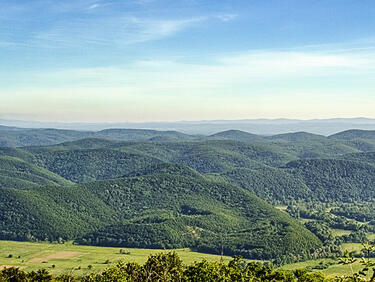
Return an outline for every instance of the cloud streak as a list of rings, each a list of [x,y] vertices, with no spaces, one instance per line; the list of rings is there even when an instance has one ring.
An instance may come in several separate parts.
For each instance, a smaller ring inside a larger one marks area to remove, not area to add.
[[[348,76],[355,77],[368,76],[375,73],[375,52],[369,52],[365,54],[351,51],[345,54],[338,55],[333,52],[331,54],[315,52],[277,51],[255,51],[229,56],[219,56],[212,59],[213,63],[207,64],[194,64],[184,63],[168,60],[145,60],[135,61],[127,65],[90,68],[81,68],[69,69],[48,73],[39,73],[37,80],[44,81],[51,81],[54,85],[74,87],[125,87],[127,93],[141,93],[145,94],[162,93],[170,93],[167,95],[177,95],[177,93],[191,93],[188,95],[202,95],[202,90],[213,95],[231,89],[238,92],[240,88],[247,89],[253,89],[255,85],[270,85],[274,83],[285,82],[289,85],[297,84],[300,79],[319,78],[338,78]],[[258,90],[266,89],[268,87],[261,86]]]

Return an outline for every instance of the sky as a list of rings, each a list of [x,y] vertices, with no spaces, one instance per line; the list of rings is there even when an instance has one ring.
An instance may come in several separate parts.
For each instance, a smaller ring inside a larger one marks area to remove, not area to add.
[[[47,121],[74,122],[129,122],[271,118],[296,118],[301,119],[347,117],[375,117],[375,1],[371,0],[266,0],[73,0],[0,0],[0,118]]]

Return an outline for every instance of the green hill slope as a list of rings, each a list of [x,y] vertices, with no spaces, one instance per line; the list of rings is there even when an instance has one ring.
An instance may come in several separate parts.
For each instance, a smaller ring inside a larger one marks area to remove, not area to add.
[[[312,250],[320,246],[321,242],[311,233],[295,220],[286,214],[275,209],[259,198],[243,189],[224,182],[214,181],[184,166],[163,164],[150,175],[92,182],[73,186],[38,186],[22,190],[9,188],[0,188],[0,239],[26,240],[35,238],[55,240],[60,237],[67,239],[74,239],[83,244],[157,248],[190,247],[201,251],[213,253],[240,254],[250,258],[277,259],[286,258],[289,254],[304,257]]]
[[[41,185],[69,185],[73,183],[45,169],[36,166],[17,158],[5,156],[0,156],[0,187],[21,188],[27,188],[30,183]]]
[[[373,130],[362,130],[352,129],[354,130],[349,130],[337,133],[330,136],[329,137],[329,138],[334,139],[345,140],[364,139],[366,139],[375,140],[375,131]]]
[[[231,183],[233,183],[255,194],[259,197],[266,200],[267,202],[276,203],[274,202],[286,203],[290,200],[306,199],[311,197],[311,191],[303,181],[286,172],[281,169],[268,167],[264,167],[256,170],[246,169],[238,169],[221,174]]]
[[[91,190],[97,195],[109,206],[123,215],[124,223],[113,225],[79,238],[78,242],[85,244],[156,248],[168,248],[191,247],[200,251],[220,253],[223,248],[225,254],[241,254],[250,258],[271,258],[280,257],[288,253],[293,254],[302,253],[319,246],[320,242],[301,225],[282,212],[275,209],[254,195],[238,187],[222,182],[211,181],[202,177],[193,177],[167,173],[132,178],[102,181],[85,184],[86,189]]]
[[[299,141],[293,142],[275,141],[274,144],[278,146],[283,151],[288,154],[300,159],[323,158],[333,158],[343,154],[356,153],[361,151],[356,148],[347,144],[343,144],[343,142],[334,140],[324,140],[322,141]]]
[[[375,140],[363,139],[354,139],[352,140],[343,140],[342,143],[358,150],[364,152],[370,152],[375,151]]]
[[[35,163],[65,178],[74,182],[79,183],[103,179],[108,179],[131,175],[137,174],[137,170],[143,170],[150,166],[162,163],[160,160],[141,154],[132,153],[106,149],[95,149],[91,150],[77,150],[55,151],[49,151],[41,153],[35,155]]]
[[[192,142],[151,143],[137,143],[117,144],[117,147],[128,150],[132,150],[149,155],[167,162],[178,163],[186,165],[202,173],[218,173],[238,168],[257,168],[265,166],[263,165],[278,166],[283,165],[296,158],[289,154],[285,153],[278,147],[271,144],[258,144],[226,140],[214,140],[216,141]]]
[[[288,133],[275,135],[267,137],[266,138],[270,140],[279,140],[291,142],[302,141],[323,141],[327,139],[326,137],[322,135],[314,134],[306,132],[294,132],[292,133]]]
[[[340,157],[342,159],[368,163],[375,165],[375,152],[367,152],[365,153],[360,153],[350,154],[344,155]]]
[[[358,200],[367,201],[375,198],[375,166],[370,164],[344,160],[320,159],[314,159],[310,160],[304,160],[292,161],[286,165],[286,171],[298,178],[302,179],[311,190],[315,198],[323,202],[330,201],[335,201],[350,202]]]
[[[163,131],[139,129],[109,129],[96,132],[90,131],[79,131],[55,129],[31,129],[3,127],[0,133],[0,147],[13,147],[36,146],[52,145],[67,142],[74,141],[86,138],[94,138],[114,140],[125,141],[146,141],[152,138],[165,138],[175,140],[194,140],[201,139],[201,137],[189,135],[174,131]]]
[[[72,239],[110,223],[115,222],[114,217],[114,213],[101,201],[90,192],[81,187],[71,186],[60,187],[54,186],[38,186],[22,190],[10,188],[0,188],[0,239],[19,240],[32,240],[36,239],[43,240],[56,240],[60,237],[67,239]]]
[[[264,141],[264,138],[258,135],[253,134],[246,132],[238,130],[228,130],[226,131],[220,132],[209,136],[208,138],[211,139],[225,139],[238,141],[247,142],[254,142],[252,141],[259,142]]]

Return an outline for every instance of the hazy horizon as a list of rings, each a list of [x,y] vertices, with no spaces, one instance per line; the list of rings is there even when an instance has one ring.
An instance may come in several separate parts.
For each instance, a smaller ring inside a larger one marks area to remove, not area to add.
[[[209,135],[228,130],[239,130],[260,135],[271,135],[297,132],[301,131],[328,136],[340,132],[351,129],[375,130],[375,119],[361,117],[357,118],[314,119],[310,120],[284,119],[255,119],[233,120],[215,120],[160,122],[132,122],[102,123],[73,123],[45,122],[25,120],[12,120],[2,119],[0,115],[0,125],[22,128],[48,128],[91,131],[99,131],[107,129],[148,129],[164,131],[177,131],[188,134],[196,134]]]

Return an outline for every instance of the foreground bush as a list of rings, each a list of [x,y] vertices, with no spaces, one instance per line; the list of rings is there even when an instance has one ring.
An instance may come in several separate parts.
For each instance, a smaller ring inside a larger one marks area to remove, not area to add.
[[[198,281],[202,282],[211,281],[310,281],[324,281],[324,274],[316,273],[309,273],[305,270],[288,271],[280,270],[276,270],[270,265],[252,262],[247,263],[240,257],[235,257],[227,264],[220,262],[208,262],[206,261],[196,262],[188,266],[183,265],[181,260],[175,252],[150,255],[145,265],[141,265],[136,263],[126,263],[120,262],[115,266],[109,268],[98,274],[93,274],[79,278],[75,278],[69,275],[65,275],[53,277],[45,270],[27,273],[17,268],[10,268],[0,271],[0,282],[8,281],[12,282],[25,281],[62,281],[66,282],[74,281],[95,282],[128,281],[140,282],[147,281]]]

